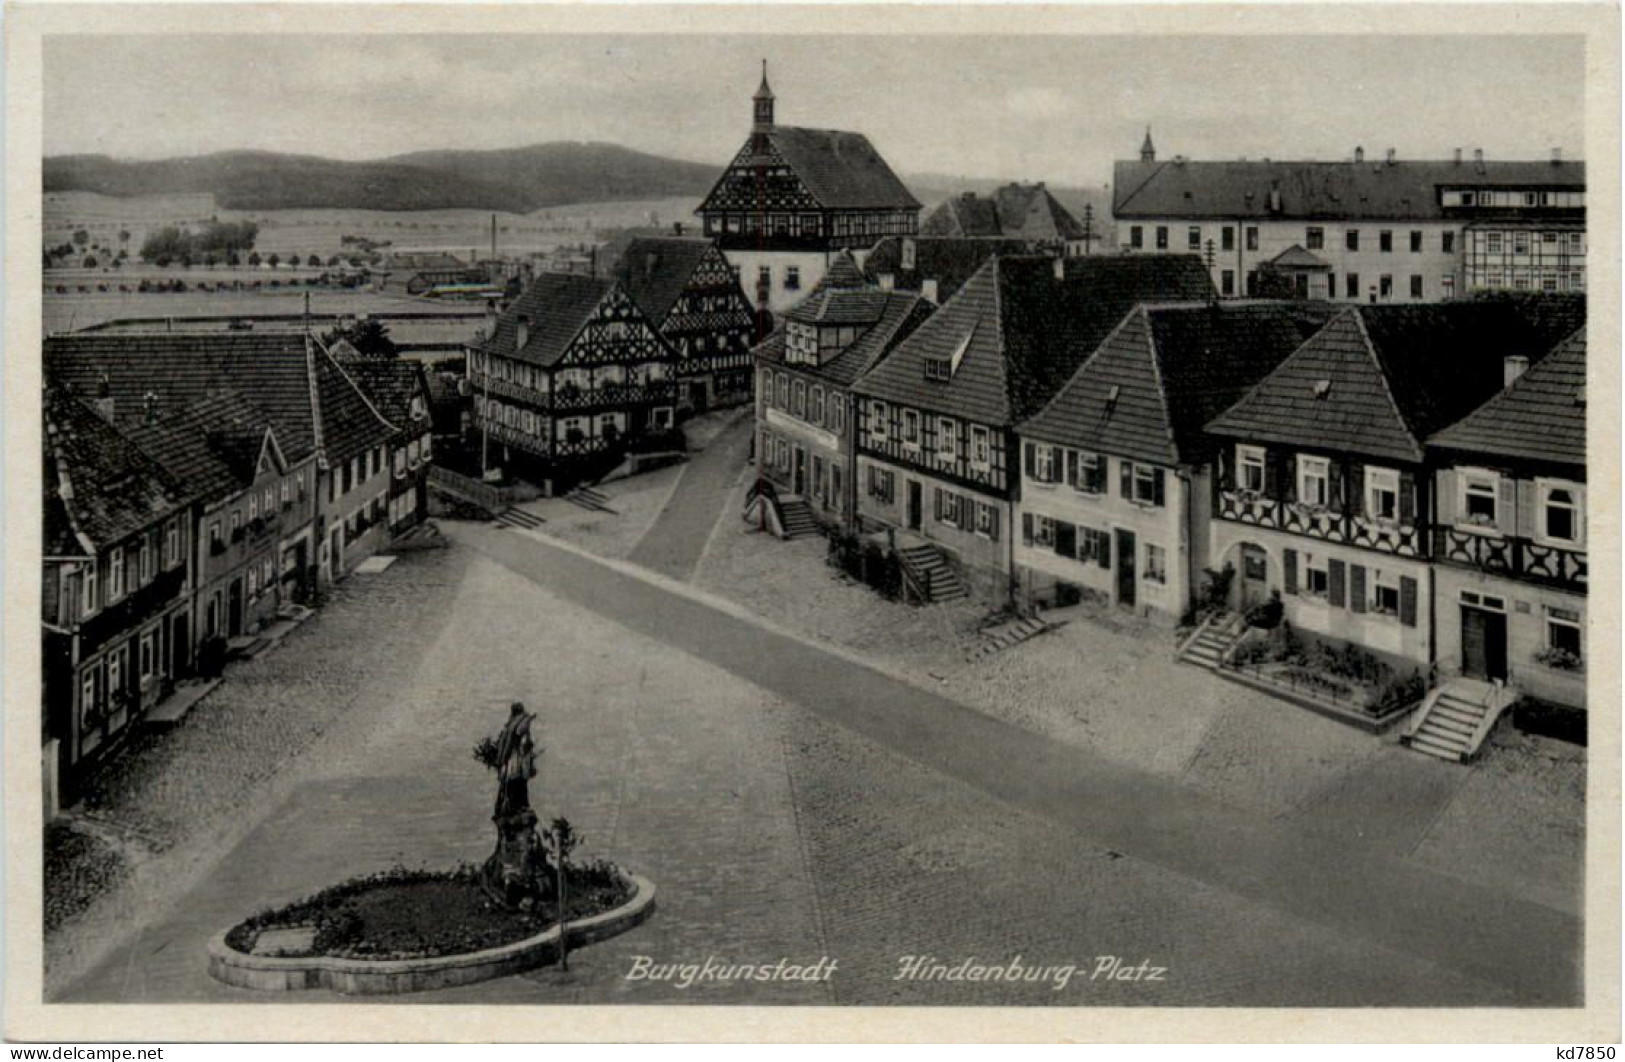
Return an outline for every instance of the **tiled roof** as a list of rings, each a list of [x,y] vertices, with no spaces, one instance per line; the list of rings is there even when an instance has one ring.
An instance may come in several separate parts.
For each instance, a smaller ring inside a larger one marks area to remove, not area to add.
[[[172,410],[223,392],[237,391],[269,417],[285,457],[296,464],[323,448],[329,461],[340,462],[369,447],[385,443],[395,429],[371,408],[320,345],[297,334],[253,333],[80,333],[48,337],[44,345],[45,377],[87,399],[105,394],[111,403],[114,422],[123,425],[146,420],[149,407],[161,417]]]
[[[1513,384],[1461,420],[1432,436],[1428,445],[1472,452],[1585,466],[1586,460],[1586,337],[1583,327],[1562,343],[1542,361],[1522,374]]]
[[[889,236],[878,242],[864,261],[864,272],[870,282],[878,283],[882,276],[891,275],[895,289],[921,291],[923,280],[937,281],[937,302],[946,302],[990,258],[996,255],[1012,256],[1026,254],[1031,250],[1026,241],[1000,238],[913,237]],[[913,239],[915,263],[913,270],[902,269],[904,242]]]
[[[996,425],[1012,425],[1039,411],[1131,308],[1139,303],[1201,299],[1213,293],[1209,275],[1196,256],[1148,255],[1061,259],[1007,257],[992,259],[899,348],[854,386],[858,393]],[[958,367],[948,381],[925,378],[926,360],[958,360]],[[1064,279],[1055,277],[1057,262],[1065,271]]]
[[[860,292],[842,291],[837,294],[849,297],[861,294],[867,304],[878,305],[878,313],[873,323],[851,344],[821,366],[796,365],[791,368],[841,387],[847,387],[877,364],[931,315],[932,307],[929,302],[911,293]],[[784,359],[785,335],[781,328],[776,330],[755,349],[754,354],[761,363],[782,364]],[[870,295],[878,296],[878,300],[869,300]]]
[[[412,399],[421,395],[427,403],[428,384],[422,363],[406,358],[374,358],[357,356],[336,358],[339,364],[382,416],[404,432],[412,426]]]
[[[842,250],[828,268],[817,286],[823,288],[864,288],[867,284],[866,278],[849,250]]]
[[[569,273],[542,273],[498,317],[488,348],[492,353],[545,366],[557,364],[597,308],[616,286],[613,280]],[[518,348],[518,322],[522,316],[528,320],[529,335],[523,349]]]
[[[188,494],[157,464],[83,402],[58,387],[48,387],[44,398],[45,548],[49,556],[80,556],[116,543],[169,516],[187,503]]]
[[[650,320],[658,325],[662,323],[689,283],[692,276],[714,247],[710,240],[694,237],[638,237],[632,240],[616,264],[614,274],[628,294]]]
[[[767,134],[773,146],[824,209],[883,209],[916,210],[921,206],[864,135],[852,132],[775,125]]]
[[[1356,162],[1250,161],[1165,161],[1118,161],[1114,169],[1114,215],[1121,219],[1149,218],[1366,219],[1441,219],[1452,215],[1441,205],[1439,187],[1560,187],[1578,189],[1585,187],[1584,162],[1527,162],[1375,161]],[[1279,193],[1279,210],[1271,207],[1271,190]]]
[[[240,492],[253,482],[260,452],[271,429],[267,415],[235,392],[222,392],[169,412],[150,422],[141,422],[124,429],[128,438],[195,497],[210,501]]]
[[[1200,464],[1212,450],[1203,426],[1274,369],[1330,317],[1331,308],[1307,303],[1206,303],[1175,306],[1141,306],[1132,310],[1043,410],[1017,428],[1025,436],[1167,466]]]
[[[1237,403],[1207,425],[1215,434],[1414,463],[1422,461],[1422,439],[1460,418],[1501,390],[1505,357],[1517,354],[1538,361],[1551,347],[1544,337],[1506,303],[1482,304],[1465,302],[1429,305],[1364,306],[1343,311]]]
[[[1330,269],[1329,263],[1299,245],[1294,244],[1266,263],[1277,268],[1320,269]]]
[[[946,201],[922,223],[921,234],[939,236],[1016,238],[1034,243],[1049,243],[1083,239],[1086,234],[1084,226],[1041,184],[1027,185],[1012,183],[1000,187],[989,198],[966,193]]]

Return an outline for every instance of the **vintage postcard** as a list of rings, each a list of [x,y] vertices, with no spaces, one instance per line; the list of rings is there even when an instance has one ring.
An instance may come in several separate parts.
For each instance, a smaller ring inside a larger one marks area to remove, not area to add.
[[[11,1040],[1525,1040],[1592,1043],[1619,1039],[1619,11],[1610,5],[383,6],[7,5],[7,302],[6,649],[7,1025]]]

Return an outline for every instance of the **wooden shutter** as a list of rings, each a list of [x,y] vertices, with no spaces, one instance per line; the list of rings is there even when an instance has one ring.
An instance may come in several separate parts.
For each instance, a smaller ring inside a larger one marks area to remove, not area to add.
[[[1350,565],[1350,580],[1349,607],[1356,613],[1363,613],[1367,611],[1366,567],[1359,565]]]
[[[1328,465],[1328,501],[1331,511],[1340,513],[1344,512],[1344,485],[1343,462],[1336,460],[1331,460]]]
[[[1349,466],[1349,498],[1348,511],[1357,515],[1370,516],[1366,511],[1364,477],[1365,465],[1351,462]]]
[[[943,490],[939,487],[933,487],[934,519],[939,522],[942,522],[943,506]]]
[[[1503,532],[1517,534],[1517,481],[1510,476],[1501,475],[1498,480],[1497,525]],[[1540,513],[1536,510],[1532,523],[1539,527]]]
[[[1094,536],[1098,546],[1098,558],[1100,567],[1104,569],[1110,569],[1112,548],[1110,532],[1105,531],[1096,531]]]
[[[1218,472],[1217,480],[1221,490],[1228,491],[1234,490],[1234,478],[1232,450],[1228,447],[1222,447],[1217,451],[1216,461]]]
[[[1418,588],[1417,581],[1410,577],[1402,577],[1400,583],[1400,617],[1403,624],[1410,627],[1415,627],[1417,623],[1417,604]]]
[[[1133,497],[1133,467],[1132,462],[1122,459],[1119,463],[1120,473],[1120,496],[1131,501]]]
[[[1298,556],[1296,550],[1288,549],[1283,551],[1284,585],[1284,592],[1289,595],[1295,595],[1298,591],[1298,571],[1297,562]]]
[[[1265,452],[1265,493],[1267,497],[1277,500],[1284,498],[1281,482],[1281,462],[1280,455],[1272,450]]]
[[[1344,599],[1346,566],[1342,560],[1332,559],[1328,563],[1328,601],[1333,607],[1344,608]]]
[[[1443,526],[1454,524],[1458,518],[1457,509],[1459,486],[1456,470],[1446,469],[1439,472],[1435,480],[1434,503],[1433,507],[1437,524]]]
[[[1033,521],[1033,515],[1030,513],[1023,513],[1021,518],[1022,522],[1022,540],[1024,545],[1030,547],[1034,544]]]
[[[1023,473],[1030,478],[1036,478],[1036,444],[1031,441],[1026,441],[1023,448],[1024,458],[1024,464]]]
[[[1153,503],[1159,507],[1165,505],[1165,474],[1163,469],[1155,468],[1153,472]]]
[[[1416,480],[1414,474],[1407,472],[1401,472],[1399,479],[1399,515],[1401,523],[1407,524],[1414,523],[1416,514]]]
[[[992,541],[997,542],[1000,538],[1000,510],[995,506],[990,506],[990,537]]]
[[[1075,489],[1078,485],[1078,455],[1076,451],[1069,449],[1065,451],[1065,469],[1066,483]]]
[[[1282,471],[1283,499],[1289,501],[1297,501],[1296,454],[1283,454],[1282,459]]]

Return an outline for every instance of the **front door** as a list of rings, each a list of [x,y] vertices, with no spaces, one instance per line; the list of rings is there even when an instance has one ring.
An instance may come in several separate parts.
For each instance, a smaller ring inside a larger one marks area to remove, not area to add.
[[[907,525],[910,530],[920,530],[922,521],[922,487],[918,481],[907,480]]]
[[[792,493],[798,495],[806,495],[806,451],[797,446],[794,450]]]
[[[241,635],[243,627],[244,611],[243,583],[241,579],[235,579],[230,584],[228,594],[228,604],[227,613],[229,637],[236,637]]]
[[[188,634],[188,618],[184,615],[176,615],[171,622],[168,643],[169,655],[169,674],[177,679],[189,677],[192,671],[191,650]]]
[[[1116,533],[1117,573],[1117,596],[1119,605],[1133,607],[1136,603],[1136,537],[1132,532],[1119,529]]]
[[[1502,613],[1462,605],[1462,670],[1465,675],[1483,680],[1505,680],[1507,676],[1507,649],[1506,616]]]
[[[1240,604],[1243,610],[1264,602],[1268,596],[1268,578],[1267,555],[1263,549],[1254,545],[1246,544],[1241,547],[1241,557]]]

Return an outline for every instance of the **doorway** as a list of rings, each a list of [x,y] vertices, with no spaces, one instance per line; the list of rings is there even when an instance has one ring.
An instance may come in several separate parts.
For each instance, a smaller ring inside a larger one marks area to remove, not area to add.
[[[804,496],[806,492],[806,451],[799,447],[794,447],[792,494]]]
[[[1242,611],[1268,600],[1268,570],[1267,553],[1259,546],[1246,542],[1240,548],[1241,571],[1239,604]]]
[[[1503,613],[1464,604],[1461,608],[1462,616],[1462,670],[1464,675],[1486,681],[1504,681],[1507,677],[1507,638],[1506,617]]]
[[[241,578],[232,580],[229,586],[227,614],[228,628],[228,637],[237,637],[242,634],[244,615],[244,605],[243,582]]]
[[[1125,607],[1133,607],[1136,603],[1136,538],[1133,532],[1119,529],[1115,531],[1117,559],[1117,596],[1118,604]]]
[[[908,529],[916,531],[921,530],[922,516],[922,488],[920,482],[911,479],[907,481],[907,508],[906,513]]]

